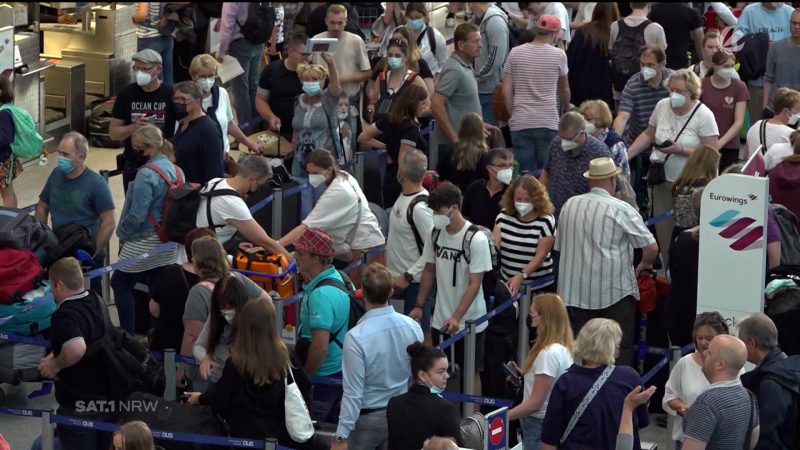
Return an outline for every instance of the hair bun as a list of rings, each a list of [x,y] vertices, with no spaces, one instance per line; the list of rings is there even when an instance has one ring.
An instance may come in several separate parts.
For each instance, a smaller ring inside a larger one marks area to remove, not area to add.
[[[407,353],[413,358],[419,357],[424,354],[427,350],[423,342],[414,342],[407,347]]]

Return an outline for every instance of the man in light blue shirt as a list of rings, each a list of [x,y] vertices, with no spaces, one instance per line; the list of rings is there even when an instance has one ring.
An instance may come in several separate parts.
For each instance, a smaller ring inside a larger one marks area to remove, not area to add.
[[[377,262],[366,267],[362,276],[362,290],[367,311],[355,327],[348,332],[344,340],[342,366],[342,381],[344,394],[335,439],[330,450],[386,449],[388,445],[388,426],[386,418],[386,409],[389,399],[407,392],[411,375],[407,347],[413,343],[424,341],[423,333],[418,323],[409,317],[396,312],[388,303],[393,291],[393,277],[386,267]]]

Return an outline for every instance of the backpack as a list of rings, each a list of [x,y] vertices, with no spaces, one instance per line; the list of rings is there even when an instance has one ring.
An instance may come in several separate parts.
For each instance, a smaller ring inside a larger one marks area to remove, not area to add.
[[[796,449],[800,448],[800,386],[796,383],[792,384],[789,380],[772,373],[767,373],[762,377],[761,381],[770,380],[778,384],[782,387],[791,392],[794,402],[794,407],[795,423],[792,428],[795,434],[793,442],[795,450]],[[789,357],[790,358],[799,357],[794,355]]]
[[[247,18],[244,24],[237,23],[243,36],[251,43],[256,45],[265,44],[271,36],[276,19],[276,13],[270,2],[250,2],[248,5],[248,11]]]
[[[781,232],[781,255],[780,266],[800,266],[800,234],[798,231],[798,219],[792,212],[783,206],[778,204],[771,204],[769,205],[773,212]]]
[[[86,227],[77,223],[69,223],[53,230],[60,243],[52,251],[54,257],[59,259],[63,257],[74,256],[77,250],[83,250],[91,255],[95,254],[96,248],[96,243],[89,231]]]
[[[421,45],[423,37],[426,36],[430,47],[431,53],[435,58],[437,46],[434,31],[430,26],[426,26],[425,34],[420,33],[417,38],[417,44],[421,49]]]
[[[641,70],[639,56],[640,50],[646,43],[644,35],[646,27],[653,22],[647,20],[643,21],[639,26],[633,27],[628,26],[622,18],[617,21],[618,27],[618,34],[613,44],[611,65],[612,81],[614,89],[621,92],[630,78]]]
[[[341,271],[338,271],[344,282],[331,278],[327,278],[322,280],[315,286],[315,290],[320,287],[327,286],[332,286],[344,292],[348,295],[350,304],[349,313],[349,319],[347,323],[334,332],[330,334],[329,342],[335,343],[341,348],[343,348],[343,342],[340,342],[337,336],[345,327],[349,330],[356,326],[358,322],[366,312],[365,304],[363,300],[356,298],[355,288],[351,280],[347,274]]]
[[[485,299],[489,304],[489,299],[494,296],[495,289],[499,272],[499,259],[496,248],[494,244],[494,237],[491,231],[485,227],[475,224],[470,224],[462,240],[462,253],[467,266],[471,261],[471,242],[476,233],[483,233],[487,238],[489,245],[492,264],[492,269],[484,275],[482,283]],[[438,240],[442,230],[434,229],[432,233],[432,240],[434,247],[434,253],[437,254],[439,249]],[[453,286],[455,286],[455,267],[454,269]]]
[[[38,260],[35,254],[28,250],[6,248],[0,250],[0,304],[8,305],[23,301],[23,295],[40,285],[44,277],[42,269]]]
[[[423,240],[415,223],[413,217],[413,213],[417,204],[425,202],[426,204],[430,196],[426,195],[418,195],[411,200],[407,209],[406,219],[412,230],[419,253],[422,254],[424,248],[424,244]]]
[[[29,112],[19,107],[9,104],[4,104],[0,107],[0,111],[7,110],[10,112],[14,126],[14,138],[10,145],[13,154],[19,158],[28,159],[38,158],[42,154],[44,146],[44,142],[42,137],[37,130],[34,122]]]
[[[8,305],[0,304],[0,317],[9,317],[11,318],[0,326],[0,332],[17,334],[27,336],[35,336],[50,328],[51,324],[51,317],[56,309],[56,304],[52,301],[41,303],[31,307],[31,303],[35,300],[45,296],[51,294],[50,283],[44,282],[42,286],[24,295],[22,301]]]
[[[511,17],[511,14],[502,6],[502,2],[496,2],[495,4],[505,13],[508,19],[507,21],[509,33],[509,53],[512,47],[513,48],[525,42],[523,34],[526,30],[522,29],[516,25]],[[526,37],[530,38],[530,34]]]
[[[92,147],[111,148],[119,148],[124,146],[124,142],[111,139],[109,133],[109,127],[112,117],[112,112],[115,102],[115,98],[105,98],[107,99],[96,100],[91,103],[89,108],[91,112],[86,122],[87,137]]]
[[[4,207],[0,207],[0,248],[11,248],[19,250],[28,250],[34,253],[41,265],[47,267],[55,260],[52,250],[58,245],[59,240],[52,230],[29,214],[24,210]]]

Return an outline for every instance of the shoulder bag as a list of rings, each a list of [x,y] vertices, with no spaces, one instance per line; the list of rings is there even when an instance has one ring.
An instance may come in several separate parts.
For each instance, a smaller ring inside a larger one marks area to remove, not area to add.
[[[300,443],[306,442],[314,436],[314,426],[304,399],[295,380],[290,365],[287,369],[287,375],[284,380],[285,386],[284,407],[285,425],[288,432],[293,441]],[[291,383],[288,382],[291,377]]]
[[[667,154],[667,155],[663,162],[651,162],[647,174],[647,181],[650,186],[654,186],[662,184],[666,181],[665,168],[665,164],[671,155],[672,154]],[[701,105],[699,101],[693,110],[687,121],[683,125],[673,142],[676,143],[686,128]]]
[[[608,379],[615,368],[615,365],[608,365],[603,371],[579,404],[569,421],[567,427],[562,435],[559,445],[563,446],[568,437],[593,399]]]

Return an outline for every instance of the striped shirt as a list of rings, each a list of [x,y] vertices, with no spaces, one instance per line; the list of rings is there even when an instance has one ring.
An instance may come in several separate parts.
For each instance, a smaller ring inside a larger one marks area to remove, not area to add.
[[[568,306],[593,310],[608,308],[627,296],[640,297],[633,264],[633,249],[645,247],[655,243],[655,239],[645,225],[637,210],[628,204],[611,196],[605,189],[592,188],[588,193],[570,198],[565,204],[560,213],[554,249],[560,252],[561,269],[558,276],[558,293]]]
[[[553,215],[543,215],[529,222],[523,222],[515,216],[501,212],[496,219],[496,224],[499,228],[501,241],[499,252],[502,280],[507,281],[521,272],[535,256],[539,239],[555,235],[555,219]],[[553,273],[553,263],[549,253],[542,263],[527,279],[535,284]],[[541,286],[542,287],[550,285],[552,281]]]
[[[157,37],[161,35],[157,28],[161,18],[164,2],[148,2],[147,16],[144,22],[136,28],[138,38],[146,38]]]
[[[759,414],[757,404],[737,378],[733,380],[714,383],[695,400],[684,417],[684,437],[693,439],[707,444],[706,450],[724,450],[745,448],[745,443],[748,427],[752,429],[759,424]]]
[[[628,146],[647,128],[649,120],[658,102],[662,99],[669,97],[669,92],[660,82],[655,89],[649,85],[643,78],[640,72],[630,78],[623,89],[620,100],[619,111],[629,113],[630,115],[622,137],[624,141]],[[670,69],[662,68],[662,80],[665,80],[674,71]]]
[[[516,131],[528,129],[542,128],[554,130],[558,129],[559,114],[557,104],[557,86],[559,78],[567,75],[568,71],[566,52],[550,45],[528,43],[515,47],[511,51],[506,61],[504,69],[504,75],[510,75],[512,80],[514,97],[509,124],[511,130]]]

